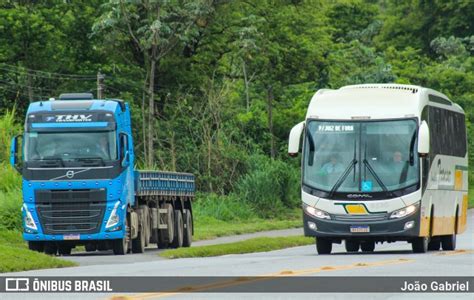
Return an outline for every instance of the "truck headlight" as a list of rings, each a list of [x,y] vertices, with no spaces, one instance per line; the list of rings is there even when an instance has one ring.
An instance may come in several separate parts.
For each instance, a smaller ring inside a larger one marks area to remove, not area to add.
[[[106,228],[109,228],[114,226],[118,224],[120,220],[120,218],[117,212],[118,207],[120,203],[120,201],[117,201],[110,215],[106,225]]]
[[[390,217],[391,219],[396,218],[402,218],[412,214],[416,211],[418,207],[418,203],[403,208],[395,211],[391,213]]]
[[[330,215],[326,212],[315,208],[311,206],[305,205],[304,206],[304,210],[309,214],[317,218],[322,219],[331,219]]]
[[[25,211],[24,222],[25,226],[28,228],[35,230],[37,230],[37,226],[33,218],[31,213],[28,210],[26,206],[27,205],[24,205],[23,210]]]

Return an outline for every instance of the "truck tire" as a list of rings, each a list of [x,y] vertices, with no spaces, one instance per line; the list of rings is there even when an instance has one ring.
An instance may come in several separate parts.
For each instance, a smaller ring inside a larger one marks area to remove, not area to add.
[[[168,248],[172,241],[174,236],[174,212],[173,207],[172,205],[168,203],[169,204],[165,204],[163,208],[167,209],[166,222],[169,228],[165,229],[159,230],[158,239],[158,247],[159,249],[163,249]]]
[[[144,222],[145,221],[141,220],[141,226],[139,226],[139,230],[137,238],[132,240],[132,252],[135,253],[144,253],[145,251],[145,247],[146,241],[145,243],[146,235],[146,230],[144,227]]]
[[[97,245],[92,243],[89,243],[85,245],[85,248],[86,252],[93,252],[97,250]]]
[[[318,254],[322,255],[326,254],[330,254],[332,250],[332,242],[329,240],[321,237],[316,239],[316,246]]]
[[[358,252],[360,247],[360,243],[356,241],[350,240],[345,240],[345,248],[347,252]]]
[[[47,242],[44,247],[44,250],[45,254],[52,255],[56,255],[58,250],[56,244],[55,244],[51,242]]]
[[[113,240],[113,253],[116,255],[124,255],[128,252],[129,248],[130,238],[130,229],[128,225],[128,216],[125,220],[125,234],[123,238],[121,239],[117,239]]]
[[[184,228],[183,217],[181,210],[175,210],[174,213],[175,218],[174,219],[174,236],[172,244],[171,242],[171,247],[174,248],[178,248],[182,247],[183,243]]]
[[[58,251],[59,255],[65,256],[69,256],[71,254],[72,248],[71,246],[65,245],[62,245],[58,246]]]
[[[39,252],[43,252],[44,250],[44,242],[34,241],[28,241],[28,246],[30,250]]]
[[[184,212],[184,226],[183,243],[183,247],[190,247],[192,243],[193,225],[193,221],[191,212],[189,209],[185,209]]]
[[[142,213],[143,227],[145,231],[145,247],[149,245],[149,243],[151,235],[151,227],[150,214],[149,207],[146,205],[140,205],[139,208],[140,209]]]

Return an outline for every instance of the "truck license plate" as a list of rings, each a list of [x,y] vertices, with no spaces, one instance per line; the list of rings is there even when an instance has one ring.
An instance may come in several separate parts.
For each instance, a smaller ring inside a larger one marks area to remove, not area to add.
[[[63,239],[66,240],[78,240],[80,239],[80,235],[78,234],[71,234],[67,235],[63,235]]]
[[[350,226],[350,232],[353,233],[366,233],[370,232],[370,227],[366,225],[360,225],[356,226]]]

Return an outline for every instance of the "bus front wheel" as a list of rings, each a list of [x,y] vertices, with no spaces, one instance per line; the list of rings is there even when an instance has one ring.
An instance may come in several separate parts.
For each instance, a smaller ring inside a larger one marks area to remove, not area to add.
[[[412,242],[412,249],[414,253],[425,253],[428,251],[428,247],[429,239],[428,237],[416,237]]]
[[[318,254],[330,254],[332,250],[332,243],[330,240],[323,238],[317,238],[316,241],[316,246]]]

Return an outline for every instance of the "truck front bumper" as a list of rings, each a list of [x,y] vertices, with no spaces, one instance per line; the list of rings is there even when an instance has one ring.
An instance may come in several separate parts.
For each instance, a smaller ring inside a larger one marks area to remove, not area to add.
[[[125,233],[122,230],[111,232],[101,232],[93,234],[43,234],[39,233],[35,234],[23,232],[23,236],[24,240],[29,241],[67,241],[84,242],[96,240],[106,240],[119,239],[123,238],[124,234]]]
[[[332,237],[338,239],[357,239],[372,238],[378,240],[408,240],[419,235],[420,227],[420,211],[419,209],[411,215],[397,219],[388,219],[377,221],[340,221],[316,218],[304,212],[303,214],[304,228],[304,232],[305,236],[320,237]],[[370,231],[357,233],[351,232],[351,226],[368,226]],[[405,227],[408,222],[413,222],[412,228],[407,229]],[[310,227],[311,222],[317,226],[313,229]]]

